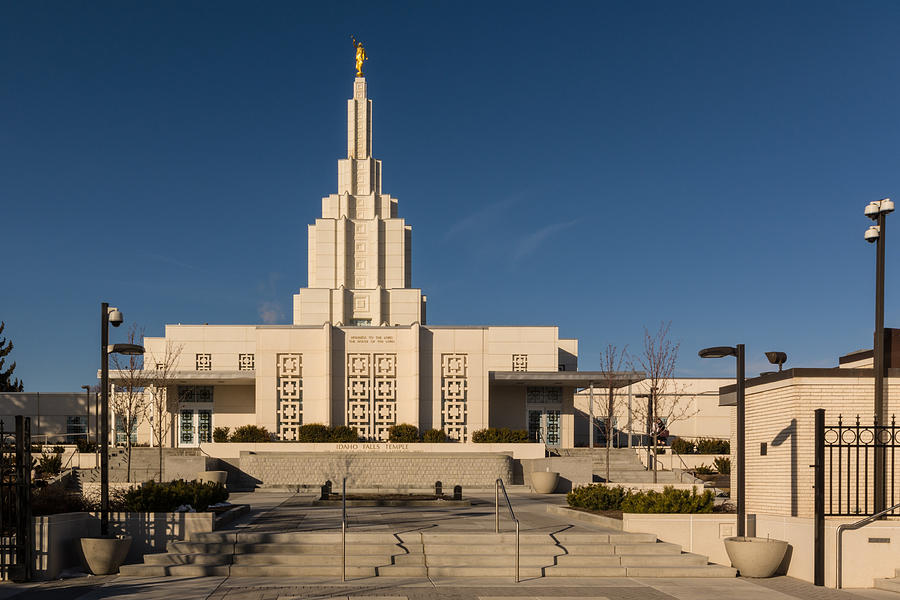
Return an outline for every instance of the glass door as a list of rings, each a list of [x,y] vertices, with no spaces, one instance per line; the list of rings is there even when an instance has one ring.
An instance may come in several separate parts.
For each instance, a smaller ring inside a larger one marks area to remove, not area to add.
[[[178,420],[178,446],[183,447],[195,447],[202,443],[212,443],[212,410],[210,406],[195,406],[182,404],[179,411]]]
[[[528,432],[530,441],[543,443],[549,447],[560,447],[560,410],[544,407],[528,407]]]

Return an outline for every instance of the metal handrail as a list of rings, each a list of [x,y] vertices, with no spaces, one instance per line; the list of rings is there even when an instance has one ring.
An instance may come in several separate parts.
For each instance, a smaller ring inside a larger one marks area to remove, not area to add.
[[[502,479],[498,478],[495,485],[495,532],[500,534],[499,523],[499,504],[500,490],[502,489],[511,518],[515,524],[515,583],[519,583],[520,579],[519,575],[520,555],[520,524],[515,515]]]
[[[900,502],[880,512],[850,524],[842,524],[837,527],[836,536],[836,588],[841,590],[842,584],[842,535],[845,530],[854,530],[859,529],[883,516],[900,508]]]
[[[346,582],[346,532],[347,526],[346,503],[346,483],[347,477],[345,476],[342,482],[342,519],[341,532],[342,554],[342,582]]]

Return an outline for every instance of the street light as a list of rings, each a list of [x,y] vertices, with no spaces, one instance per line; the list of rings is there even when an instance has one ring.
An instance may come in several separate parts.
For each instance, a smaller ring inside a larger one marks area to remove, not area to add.
[[[110,306],[104,301],[101,305],[101,392],[102,397],[101,408],[102,412],[101,416],[100,439],[101,452],[100,457],[101,465],[101,536],[105,537],[109,535],[109,480],[108,457],[109,435],[109,373],[108,358],[110,353],[117,353],[129,355],[143,354],[145,348],[136,344],[115,344],[110,346],[108,342],[108,325],[111,324],[117,328],[124,320],[122,313],[116,308]]]
[[[712,347],[699,350],[698,355],[702,358],[721,358],[727,356],[736,356],[736,400],[737,404],[736,433],[737,443],[736,453],[737,463],[736,467],[737,489],[737,536],[741,537],[745,535],[746,518],[745,511],[745,357],[743,344],[739,344],[735,347],[727,346]]]
[[[884,298],[886,215],[894,211],[894,204],[888,197],[877,201],[869,202],[864,211],[864,215],[877,222],[866,230],[863,238],[870,243],[877,243],[876,272],[875,329],[875,336],[873,352],[875,385],[874,402],[875,425],[886,425],[887,416],[884,410],[883,392],[884,380]],[[874,512],[881,512],[885,507],[885,486],[886,476],[883,449],[878,446],[880,436],[876,434],[875,438],[874,469],[875,476],[874,489]]]

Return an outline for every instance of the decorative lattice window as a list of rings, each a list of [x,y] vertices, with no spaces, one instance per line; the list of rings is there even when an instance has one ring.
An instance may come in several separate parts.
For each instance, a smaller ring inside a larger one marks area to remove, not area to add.
[[[276,383],[278,439],[285,441],[296,441],[299,436],[299,427],[303,424],[302,411],[302,355],[298,353],[278,353],[276,357]]]
[[[358,435],[365,439],[387,441],[390,427],[396,424],[397,408],[397,359],[394,353],[352,353],[347,355],[347,424],[357,430]]]
[[[442,428],[450,439],[464,442],[468,440],[467,423],[467,354],[441,354],[441,390],[442,412]]]
[[[194,403],[198,402],[203,403],[213,403],[213,386],[178,386],[178,398],[180,403]]]
[[[239,354],[239,371],[251,371],[255,370],[255,355],[251,353],[243,354]]]
[[[196,371],[212,371],[212,365],[211,354],[205,353],[196,353]]]
[[[512,354],[512,371],[523,372],[528,370],[528,358],[527,354]]]
[[[551,386],[530,386],[526,388],[526,402],[529,404],[562,404],[562,388]]]

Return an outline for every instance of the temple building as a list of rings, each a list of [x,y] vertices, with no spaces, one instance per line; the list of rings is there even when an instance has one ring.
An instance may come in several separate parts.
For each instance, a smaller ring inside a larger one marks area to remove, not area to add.
[[[426,296],[412,283],[412,229],[400,215],[398,200],[382,192],[382,164],[372,153],[372,101],[368,98],[366,78],[357,76],[347,106],[347,157],[338,161],[337,192],[322,199],[322,213],[308,229],[308,284],[293,297],[293,325],[167,325],[164,338],[146,338],[145,369],[174,347],[180,350],[172,389],[179,402],[172,442],[176,446],[192,446],[211,441],[214,427],[264,426],[281,440],[295,440],[301,424],[349,425],[367,440],[386,440],[390,426],[403,423],[415,424],[420,430],[441,429],[453,440],[466,443],[477,430],[489,427],[526,428],[533,439],[554,447],[574,446],[574,393],[600,376],[577,371],[578,340],[561,338],[556,326],[515,327],[499,326],[434,326],[426,324]],[[624,377],[623,386],[634,378]]]

